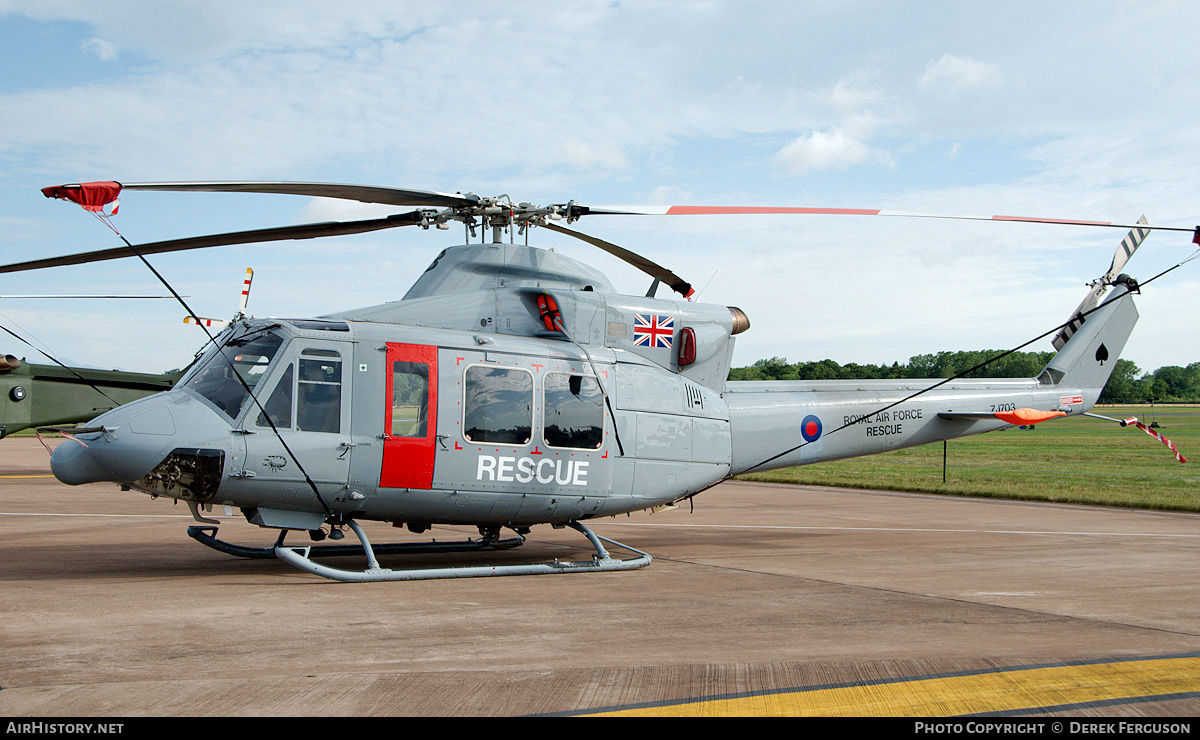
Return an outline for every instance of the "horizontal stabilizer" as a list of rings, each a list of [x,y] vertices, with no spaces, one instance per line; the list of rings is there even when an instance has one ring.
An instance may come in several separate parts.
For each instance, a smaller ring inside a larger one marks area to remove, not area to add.
[[[1003,412],[945,412],[939,413],[940,417],[948,419],[986,419],[995,418],[1016,425],[1030,425],[1061,416],[1066,416],[1065,412],[1059,411],[1044,411],[1027,408],[1022,408]]]

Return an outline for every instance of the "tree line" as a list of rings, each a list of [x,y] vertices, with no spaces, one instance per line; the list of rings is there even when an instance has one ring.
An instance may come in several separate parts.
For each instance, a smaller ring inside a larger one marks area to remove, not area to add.
[[[731,368],[729,380],[793,380],[947,378],[966,372],[962,377],[1028,378],[1037,376],[1053,356],[1054,352],[1014,352],[992,362],[987,361],[1002,354],[1003,350],[980,350],[972,351],[942,352],[913,356],[904,364],[878,365],[840,364],[832,360],[789,363],[786,358],[776,357],[760,360],[747,367]],[[1118,359],[1109,381],[1100,397],[1102,403],[1200,402],[1200,362],[1192,363],[1185,367],[1173,366],[1162,367],[1152,372],[1144,372],[1130,360]]]

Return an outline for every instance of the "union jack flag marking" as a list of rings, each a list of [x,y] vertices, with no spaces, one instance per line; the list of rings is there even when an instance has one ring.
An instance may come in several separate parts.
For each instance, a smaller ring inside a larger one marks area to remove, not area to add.
[[[635,314],[634,327],[634,345],[655,348],[671,348],[674,330],[674,318],[669,316]]]

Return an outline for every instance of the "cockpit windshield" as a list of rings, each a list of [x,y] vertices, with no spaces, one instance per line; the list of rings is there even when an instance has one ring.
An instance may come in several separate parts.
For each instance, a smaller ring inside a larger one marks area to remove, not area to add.
[[[202,359],[201,367],[188,378],[183,385],[204,397],[233,420],[237,418],[251,391],[266,372],[270,363],[282,344],[283,338],[273,331],[262,333],[254,332],[228,338],[219,350],[213,349]]]

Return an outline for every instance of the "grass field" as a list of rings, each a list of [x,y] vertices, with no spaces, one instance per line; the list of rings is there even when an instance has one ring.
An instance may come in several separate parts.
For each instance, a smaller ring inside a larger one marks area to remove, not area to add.
[[[1138,417],[1143,423],[1158,422],[1158,432],[1173,441],[1189,462],[1180,464],[1166,446],[1137,428],[1086,417],[1075,417],[1044,422],[1031,431],[1016,428],[950,441],[947,448],[946,480],[943,484],[943,444],[937,443],[873,456],[745,475],[739,479],[802,484],[878,489],[1192,511],[1200,511],[1200,406],[1097,407],[1092,412],[1116,418]]]

